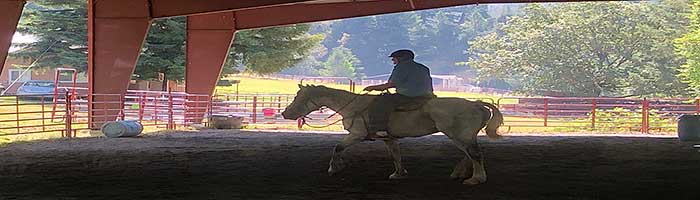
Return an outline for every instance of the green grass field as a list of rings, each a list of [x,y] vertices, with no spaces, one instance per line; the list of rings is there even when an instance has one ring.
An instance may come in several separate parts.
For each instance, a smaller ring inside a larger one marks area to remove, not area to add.
[[[298,90],[299,81],[293,80],[284,80],[260,78],[256,78],[245,76],[231,76],[224,79],[239,80],[241,81],[238,87],[238,94],[295,94]],[[489,99],[495,102],[502,97],[477,93],[466,93],[452,92],[436,91],[435,94],[440,97],[456,97],[468,99],[489,101]],[[216,94],[223,95],[236,93],[236,85],[232,86],[216,86]],[[349,85],[335,84],[317,84],[318,85],[323,85],[332,88],[349,90]],[[517,103],[517,99],[505,99],[500,102],[503,104],[513,104]],[[363,88],[358,85],[355,92],[360,92]],[[379,94],[375,92],[371,94]]]

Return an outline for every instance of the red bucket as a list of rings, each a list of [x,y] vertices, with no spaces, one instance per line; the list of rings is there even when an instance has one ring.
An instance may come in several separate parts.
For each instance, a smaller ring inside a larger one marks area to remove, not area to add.
[[[263,114],[266,118],[269,117],[274,117],[276,112],[275,109],[271,108],[265,108],[263,109],[262,110]]]

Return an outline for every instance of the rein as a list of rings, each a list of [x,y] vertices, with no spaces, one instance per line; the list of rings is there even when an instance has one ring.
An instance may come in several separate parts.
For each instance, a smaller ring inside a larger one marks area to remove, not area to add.
[[[343,118],[337,120],[329,124],[320,126],[317,126],[309,124],[306,119],[314,120],[313,119],[313,118],[307,116],[307,115],[303,115],[305,116],[302,116],[301,120],[303,124],[313,128],[325,128],[334,125],[343,120]],[[365,95],[369,93],[369,91],[367,91],[354,97],[344,105],[340,108],[333,114],[325,118],[324,120],[327,120],[333,117],[349,105],[353,103],[358,97]],[[317,105],[319,105],[317,103],[312,100],[310,100],[312,104]],[[356,117],[355,116],[354,114],[351,118],[352,118]],[[363,111],[367,109],[367,108],[364,109],[360,111]]]
[[[344,119],[342,119],[342,118],[335,121],[329,124],[320,126],[317,126],[309,124],[306,120],[307,118],[310,119],[312,118],[310,118],[305,116],[301,118],[301,120],[303,124],[312,128],[324,128],[329,127],[336,124]]]

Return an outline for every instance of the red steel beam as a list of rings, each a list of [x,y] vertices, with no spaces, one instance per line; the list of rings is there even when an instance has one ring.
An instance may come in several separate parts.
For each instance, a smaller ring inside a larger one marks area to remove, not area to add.
[[[519,3],[542,2],[570,2],[573,0],[378,0],[374,1],[366,1],[331,3],[303,4],[295,4],[253,9],[241,10],[235,12],[237,21],[236,28],[239,30],[266,27],[290,24],[311,22],[338,19],[402,12],[455,6],[485,3]]]
[[[205,15],[189,16],[187,20],[186,75],[186,92],[193,94],[207,94],[211,95],[222,70],[223,65],[226,60],[234,35],[235,29],[234,17],[232,12],[218,13]]]
[[[0,14],[0,75],[3,70],[3,67],[11,44],[12,38],[15,32],[17,24],[21,15],[26,0],[0,0],[0,7],[3,11]]]
[[[274,6],[310,1],[312,0],[148,0],[150,1],[152,17],[156,18],[178,16],[184,15],[207,14],[218,12],[224,12],[243,9],[259,8],[263,7]]]
[[[198,95],[189,97],[188,100],[195,102],[207,102],[214,91],[215,86],[227,57],[235,32],[235,21],[233,12],[224,12],[202,15],[191,16],[187,17],[186,70],[185,79],[186,93]],[[189,103],[188,107],[194,107],[194,109],[188,110],[186,118],[189,122],[201,122],[204,113],[207,109],[201,109],[207,104],[197,103]]]
[[[99,128],[101,121],[110,121],[115,119],[118,112],[112,109],[119,109],[121,105],[106,102],[120,100],[116,99],[96,98],[92,94],[125,94],[132,74],[134,70],[141,48],[149,27],[151,18],[147,0],[122,1],[118,0],[88,0],[88,64],[89,112],[91,116],[95,115],[110,116],[106,118],[96,118],[90,117],[91,128]]]

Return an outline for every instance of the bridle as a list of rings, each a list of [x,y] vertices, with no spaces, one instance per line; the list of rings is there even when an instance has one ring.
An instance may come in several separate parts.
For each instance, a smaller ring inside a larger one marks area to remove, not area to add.
[[[331,123],[326,125],[318,126],[312,125],[307,122],[307,119],[312,120],[314,119],[305,115],[300,118],[302,122],[303,125],[306,125],[313,128],[325,128],[334,125],[343,120],[343,118],[337,120]],[[364,93],[357,95],[354,97],[344,105],[339,108],[335,113],[325,118],[324,120],[327,120],[337,115],[341,111],[349,105],[353,103],[358,97],[363,96],[369,93],[370,92],[364,92]],[[320,108],[317,110],[321,110],[323,106],[322,106],[311,99],[308,100],[315,106]],[[357,113],[361,113],[369,107],[367,106],[362,110]],[[354,119],[357,114],[356,114],[351,116],[349,117]],[[352,127],[352,123],[348,128]]]

